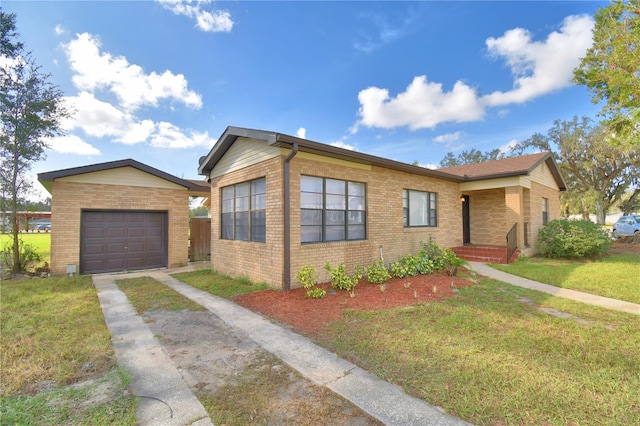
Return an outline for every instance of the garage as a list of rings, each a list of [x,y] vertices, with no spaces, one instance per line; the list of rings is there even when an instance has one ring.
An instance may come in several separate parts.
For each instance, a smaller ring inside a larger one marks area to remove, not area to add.
[[[84,210],[81,217],[81,240],[80,273],[98,273],[135,270],[166,267],[168,254],[167,233],[167,213],[151,211],[89,211]]]
[[[158,268],[173,268],[187,265],[189,260],[189,200],[193,197],[210,197],[210,183],[182,179],[132,159],[121,160],[41,173],[37,177],[52,196],[51,219],[51,260],[50,269],[52,274],[63,274],[75,271],[84,274],[131,271]]]

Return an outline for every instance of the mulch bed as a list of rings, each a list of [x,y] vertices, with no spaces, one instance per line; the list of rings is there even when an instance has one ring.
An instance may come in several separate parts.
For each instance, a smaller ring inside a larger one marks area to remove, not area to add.
[[[455,296],[455,289],[467,287],[475,284],[474,282],[453,276],[435,274],[399,279],[392,279],[385,284],[383,291],[380,285],[367,283],[365,279],[356,285],[354,297],[349,292],[331,289],[330,283],[318,285],[327,291],[327,295],[319,300],[305,297],[306,290],[302,288],[286,291],[266,290],[237,296],[232,299],[240,305],[291,326],[294,330],[314,336],[323,331],[329,322],[342,318],[345,311],[383,309],[408,306],[435,301]]]

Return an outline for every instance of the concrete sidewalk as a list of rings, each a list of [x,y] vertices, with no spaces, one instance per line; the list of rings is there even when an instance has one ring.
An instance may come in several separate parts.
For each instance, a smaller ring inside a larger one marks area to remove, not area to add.
[[[131,372],[131,388],[135,395],[151,397],[140,399],[136,415],[140,424],[185,425],[194,424],[200,426],[211,424],[207,413],[188,387],[175,366],[121,291],[116,287],[115,280],[144,276],[150,276],[206,308],[236,330],[251,339],[317,385],[326,387],[354,404],[373,417],[388,425],[469,425],[462,420],[446,414],[442,409],[430,405],[420,399],[407,395],[397,386],[383,381],[301,336],[269,321],[262,316],[224,299],[194,288],[173,278],[169,274],[179,271],[154,270],[122,275],[100,275],[93,278],[108,326],[111,331],[118,362]]]
[[[490,267],[485,264],[478,262],[468,262],[469,267],[481,275],[499,280],[520,287],[541,291],[555,296],[569,299],[610,309],[640,315],[640,305],[632,303],[604,297],[558,287],[538,282],[506,273]]]

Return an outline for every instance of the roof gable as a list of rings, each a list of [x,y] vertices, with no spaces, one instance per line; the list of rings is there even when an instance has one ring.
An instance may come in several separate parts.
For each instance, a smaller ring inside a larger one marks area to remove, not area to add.
[[[562,191],[566,190],[566,185],[556,164],[551,153],[547,152],[532,154],[516,157],[512,157],[499,160],[494,160],[478,163],[438,169],[444,172],[456,175],[462,178],[466,181],[473,181],[508,177],[529,175],[539,166],[544,163],[548,168],[554,179],[559,189]]]
[[[120,160],[84,166],[41,173],[38,174],[38,179],[47,190],[51,193],[54,180],[59,179],[74,177],[85,174],[90,174],[100,172],[106,172],[122,168],[132,168],[191,190],[197,191],[201,189],[201,185],[206,185],[206,181],[201,184],[196,184],[187,180],[182,179],[132,159]]]

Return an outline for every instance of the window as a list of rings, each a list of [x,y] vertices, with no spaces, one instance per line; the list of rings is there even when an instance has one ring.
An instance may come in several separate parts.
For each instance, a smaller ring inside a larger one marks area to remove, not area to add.
[[[266,242],[266,178],[262,178],[225,187],[221,189],[221,239],[261,242]]]
[[[361,183],[332,179],[307,176],[301,176],[301,243],[308,243],[351,240],[361,240],[366,239],[366,219],[365,184]]]
[[[437,226],[437,200],[436,193],[410,190],[403,190],[403,221],[404,227],[433,227]]]
[[[542,198],[542,221],[543,225],[546,225],[548,221],[548,199],[546,198]]]

